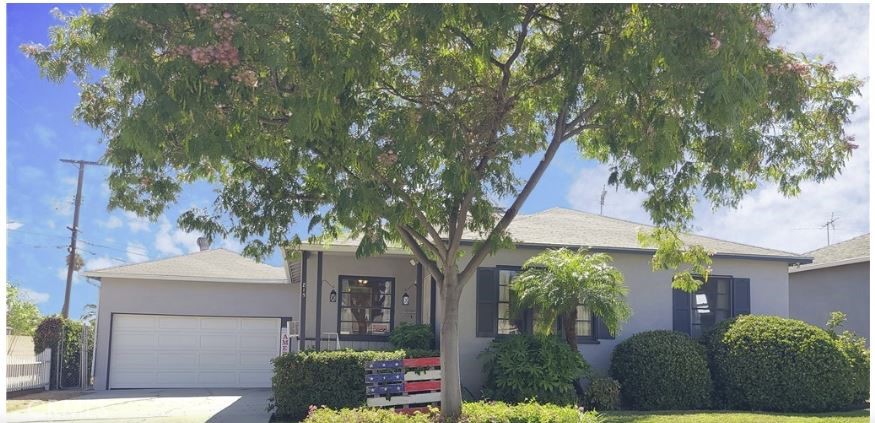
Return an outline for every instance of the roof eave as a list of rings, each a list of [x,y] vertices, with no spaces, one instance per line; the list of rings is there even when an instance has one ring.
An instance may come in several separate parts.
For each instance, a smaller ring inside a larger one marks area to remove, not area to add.
[[[800,273],[802,272],[829,268],[861,263],[865,263],[870,261],[869,255],[855,258],[825,263],[817,263],[809,262],[803,266],[796,267],[789,270],[790,273]]]
[[[93,271],[81,273],[86,277],[100,280],[107,279],[125,279],[148,280],[177,281],[208,282],[234,283],[255,284],[289,284],[288,279],[272,278],[255,278],[251,279],[245,278],[226,278],[176,275],[160,275],[108,272]]]

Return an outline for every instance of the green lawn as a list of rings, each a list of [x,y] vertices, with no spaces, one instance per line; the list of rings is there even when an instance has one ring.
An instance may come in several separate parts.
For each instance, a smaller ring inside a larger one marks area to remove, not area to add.
[[[766,423],[860,423],[869,422],[869,409],[853,411],[817,414],[765,413],[754,412],[690,411],[640,412],[632,412],[622,411],[601,413],[605,418],[606,423]]]

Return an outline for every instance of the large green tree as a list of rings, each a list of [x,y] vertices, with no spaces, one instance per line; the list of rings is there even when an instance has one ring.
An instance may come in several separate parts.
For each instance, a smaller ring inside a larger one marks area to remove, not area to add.
[[[232,236],[247,242],[244,252],[259,257],[275,247],[292,248],[299,240],[290,228],[302,218],[327,237],[347,229],[360,238],[359,255],[379,254],[391,242],[402,242],[438,281],[442,305],[441,350],[443,370],[442,411],[450,417],[460,414],[461,394],[458,355],[458,309],[460,293],[484,258],[509,242],[506,231],[564,142],[575,142],[584,155],[612,166],[610,183],[649,193],[645,206],[658,226],[668,228],[658,242],[671,247],[674,234],[690,221],[694,200],[701,195],[716,206],[734,205],[761,180],[774,181],[783,193],[795,194],[801,180],[833,178],[855,146],[842,129],[854,107],[850,100],[861,84],[856,78],[837,79],[834,67],[768,45],[773,26],[768,5],[573,5],[569,4],[441,5],[133,5],[119,4],[97,13],[62,17],[62,24],[52,29],[50,46],[22,45],[47,78],[59,81],[71,74],[81,83],[81,100],[75,116],[102,131],[108,144],[104,161],[112,167],[110,204],[154,218],[176,199],[184,184],[200,179],[220,186],[213,208],[192,210],[179,218],[181,226],[215,236]],[[516,163],[532,155],[539,161],[530,173],[516,174]],[[672,264],[679,255],[663,254],[659,265]],[[461,242],[465,233],[482,240],[470,246]],[[502,200],[509,206],[496,213],[493,200]]]
[[[33,335],[34,332],[42,317],[38,307],[32,300],[23,296],[18,286],[8,281],[6,283],[6,322],[7,328],[11,328],[13,335]]]

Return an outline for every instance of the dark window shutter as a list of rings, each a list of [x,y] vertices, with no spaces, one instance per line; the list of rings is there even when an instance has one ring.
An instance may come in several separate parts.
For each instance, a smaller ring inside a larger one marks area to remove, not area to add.
[[[751,313],[750,298],[750,278],[735,278],[732,282],[733,314],[734,315],[749,314]]]
[[[604,324],[603,320],[599,318],[594,316],[595,330],[596,339],[615,339],[615,337],[610,334],[608,327]]]
[[[682,290],[672,289],[672,296],[673,324],[673,330],[681,332],[686,334],[691,335],[691,294]]]
[[[498,271],[494,268],[478,268],[476,280],[476,337],[495,337],[497,333],[498,315]]]

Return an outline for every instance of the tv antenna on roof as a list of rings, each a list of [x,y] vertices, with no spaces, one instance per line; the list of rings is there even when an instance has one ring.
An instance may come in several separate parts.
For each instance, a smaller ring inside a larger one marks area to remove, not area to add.
[[[603,186],[603,188],[600,199],[600,215],[603,215],[603,210],[605,202],[606,193],[606,186]]]
[[[838,219],[839,218],[835,216],[834,212],[832,212],[831,217],[825,224],[821,226],[822,229],[825,228],[827,233],[827,245],[831,245],[830,234],[830,229],[835,232],[835,223]]]

